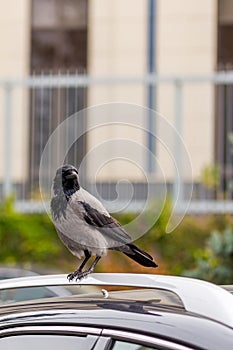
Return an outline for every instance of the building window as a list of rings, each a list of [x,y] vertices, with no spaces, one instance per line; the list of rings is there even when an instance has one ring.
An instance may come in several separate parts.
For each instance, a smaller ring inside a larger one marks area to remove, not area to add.
[[[36,76],[39,75],[59,75],[82,74],[86,72],[87,68],[87,22],[88,0],[32,0],[31,13],[31,74]],[[38,183],[39,166],[42,151],[49,137],[53,131],[63,120],[79,110],[83,109],[86,105],[86,89],[69,87],[61,88],[51,88],[43,87],[31,89],[30,126],[30,138],[29,189],[30,196],[37,191]],[[74,144],[67,157],[67,161],[78,166],[86,151],[86,140],[84,135],[81,139]],[[85,122],[77,127],[85,128]]]
[[[232,198],[232,194],[233,162],[233,116],[232,112],[233,108],[233,87],[232,83],[227,85],[218,85],[217,90],[216,127],[216,160],[219,165],[221,170],[220,175],[220,194],[222,198],[228,199]],[[233,4],[232,0],[220,0],[218,4],[218,41],[217,60],[218,70],[233,70],[233,43],[232,39],[233,33]]]

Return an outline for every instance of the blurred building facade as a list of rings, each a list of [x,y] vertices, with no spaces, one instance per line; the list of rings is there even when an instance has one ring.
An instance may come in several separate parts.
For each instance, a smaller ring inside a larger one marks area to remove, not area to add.
[[[231,37],[233,30],[233,5],[231,0],[195,0],[147,0],[15,0],[3,2],[0,17],[1,30],[0,63],[0,79],[15,79],[39,75],[67,75],[87,73],[89,77],[134,76],[146,76],[150,70],[148,62],[151,54],[153,60],[152,71],[159,76],[189,76],[212,74],[219,69],[230,69],[233,61],[233,49]],[[85,107],[112,102],[124,102],[144,106],[148,106],[148,86],[139,83],[129,84],[120,83],[115,85],[95,85],[80,89],[50,90],[37,91],[19,88],[14,91],[13,119],[14,123],[12,153],[14,160],[11,171],[16,183],[27,179],[28,174],[33,178],[38,176],[40,153],[50,134],[66,117]],[[210,82],[205,83],[187,84],[183,87],[182,126],[182,135],[192,161],[195,182],[200,181],[202,169],[208,164],[233,162],[228,156],[230,146],[225,141],[233,128],[230,122],[231,117],[224,103],[218,103],[218,96],[232,104],[232,91],[216,87]],[[80,159],[98,144],[122,135],[144,142],[144,134],[126,127],[125,130],[108,127],[99,132],[95,131],[83,138],[78,145]],[[174,85],[160,84],[154,89],[153,107],[174,125]],[[115,181],[123,175],[135,181],[143,181],[142,173],[129,164],[126,169],[120,161],[105,167],[99,174],[98,181]],[[173,175],[173,166],[165,154],[167,152],[159,143],[156,148],[156,155],[169,180]],[[97,165],[95,152],[88,162],[88,174],[94,173]],[[138,163],[145,169],[145,161],[142,156],[138,154]],[[4,94],[0,95],[0,104],[4,106]],[[153,40],[152,53],[150,49],[150,34]],[[0,167],[0,172],[4,175],[4,162]],[[108,151],[110,158],[113,151],[109,145]],[[59,95],[59,101],[66,100],[64,104],[56,102]],[[0,112],[4,121],[4,107]],[[150,20],[154,21],[151,34]],[[3,144],[0,151],[5,152]],[[85,122],[91,126],[91,120]],[[1,136],[4,140],[4,129]],[[150,13],[151,7],[154,12]]]

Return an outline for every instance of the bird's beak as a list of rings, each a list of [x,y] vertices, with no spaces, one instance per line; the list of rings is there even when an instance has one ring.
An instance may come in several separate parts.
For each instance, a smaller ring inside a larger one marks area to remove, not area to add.
[[[77,174],[75,171],[72,171],[70,174],[66,175],[66,178],[69,179],[73,179],[77,178],[78,175]]]

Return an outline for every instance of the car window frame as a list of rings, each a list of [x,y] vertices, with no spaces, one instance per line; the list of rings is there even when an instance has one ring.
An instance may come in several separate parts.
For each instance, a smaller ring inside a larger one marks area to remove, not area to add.
[[[20,326],[11,327],[0,329],[0,345],[1,343],[1,339],[5,338],[14,337],[24,336],[31,335],[29,336],[38,335],[64,336],[71,336],[76,337],[85,336],[90,338],[86,342],[90,341],[91,337],[93,337],[92,343],[83,350],[89,350],[94,349],[95,345],[97,342],[102,332],[102,328],[71,325],[18,325]]]
[[[135,333],[131,331],[118,330],[114,329],[107,329],[103,329],[101,337],[98,339],[96,344],[94,348],[96,350],[109,350],[114,349],[114,342],[118,340],[119,341],[124,341],[130,343],[142,345],[150,347],[157,349],[166,350],[191,350],[195,349],[192,346],[180,344],[175,341],[164,339],[154,336],[146,335],[138,333]]]
[[[96,336],[93,338],[93,342],[89,349],[100,350],[109,350],[113,348],[114,342],[118,340],[142,345],[167,350],[191,350],[194,348],[189,346],[176,343],[176,342],[169,340],[162,339],[158,337],[141,334],[130,331],[126,331],[114,329],[110,329],[95,327],[68,325],[22,325],[17,326],[0,329],[0,344],[2,338],[14,336],[31,335],[55,335],[78,336]]]

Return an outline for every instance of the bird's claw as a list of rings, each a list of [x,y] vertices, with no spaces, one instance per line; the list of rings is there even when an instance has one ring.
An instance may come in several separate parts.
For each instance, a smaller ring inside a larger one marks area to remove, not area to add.
[[[86,277],[92,272],[90,271],[85,271],[83,272],[79,271],[75,271],[75,272],[68,274],[67,278],[69,281],[70,282],[74,280],[77,282]]]
[[[68,274],[67,278],[69,281],[70,282],[74,280],[75,279],[76,281],[81,279],[82,277],[82,272],[75,271],[75,272]]]

